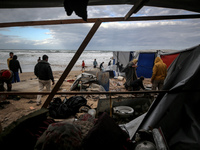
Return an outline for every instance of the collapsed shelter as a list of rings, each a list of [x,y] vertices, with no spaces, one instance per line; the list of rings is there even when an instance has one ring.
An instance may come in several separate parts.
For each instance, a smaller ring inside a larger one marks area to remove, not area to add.
[[[200,75],[199,52],[199,45],[186,51],[180,53],[173,62],[169,68],[169,73],[165,82],[164,90],[169,90],[169,92],[164,94],[160,94],[153,104],[152,106],[145,116],[137,131],[141,129],[149,130],[149,127],[157,128],[161,127],[168,145],[170,149],[199,149],[199,132],[200,134],[199,125],[198,109],[199,103],[199,89],[197,85],[200,84],[198,79]],[[102,22],[119,21],[157,20],[174,19],[200,18],[199,14],[192,15],[160,16],[134,17],[130,17],[133,13],[137,13],[143,6],[152,6],[170,8],[183,9],[196,12],[200,12],[199,7],[200,2],[197,0],[189,0],[191,1],[183,0],[171,1],[165,0],[159,1],[155,0],[145,1],[147,0],[131,1],[116,0],[111,2],[103,0],[98,1],[94,0],[89,0],[87,5],[100,5],[123,4],[129,4],[134,5],[125,17],[115,18],[103,18],[87,19],[87,23],[95,23],[94,25],[79,48],[59,80],[42,107],[46,108],[58,90],[60,86],[87,45],[88,44]],[[58,1],[52,0],[48,1],[39,1],[29,2],[22,0],[9,0],[0,2],[0,8],[24,8],[47,7],[63,7],[63,1]],[[0,23],[0,27],[24,26],[57,24],[78,23],[86,23],[82,20],[77,19],[73,20],[65,20],[43,21],[28,22],[4,23]]]

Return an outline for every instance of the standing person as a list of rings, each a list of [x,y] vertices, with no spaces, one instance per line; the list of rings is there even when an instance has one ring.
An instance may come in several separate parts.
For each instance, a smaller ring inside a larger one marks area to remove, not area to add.
[[[42,60],[36,64],[34,70],[34,74],[38,77],[39,87],[39,92],[41,92],[44,88],[45,86],[47,90],[47,91],[51,91],[51,79],[52,81],[52,85],[54,85],[54,79],[51,67],[49,63],[48,62],[48,57],[47,55],[43,55]],[[38,107],[41,103],[41,95],[38,95],[37,98],[37,102],[36,100]]]
[[[165,63],[163,63],[162,59],[160,57],[156,57],[155,61],[154,62],[153,73],[151,79],[152,86],[152,90],[156,90],[157,87],[159,91],[160,90],[161,90],[163,86],[165,78],[166,78],[167,74],[167,67]]]
[[[137,80],[137,76],[136,72],[137,64],[138,60],[136,59],[134,59],[128,63],[124,69],[122,69],[122,72],[125,72],[126,83],[125,81],[124,85],[127,90],[128,90],[130,86],[131,89],[131,83],[135,80]]]
[[[104,62],[103,61],[100,65],[100,71],[104,71],[104,67],[103,66]]]
[[[10,56],[7,60],[8,70],[9,68],[10,70],[9,65],[10,60],[12,60],[14,53],[12,52],[10,52],[9,55]]]
[[[12,83],[16,82],[20,82],[19,73],[18,74],[19,69],[21,74],[22,72],[22,71],[19,61],[17,59],[17,55],[14,55],[12,60],[10,60],[9,67],[11,71],[12,71],[14,75]]]
[[[12,83],[11,85],[12,81],[13,75],[12,71],[11,71],[7,69],[2,69],[4,70],[0,70],[0,91],[4,91],[5,90],[4,85],[5,82],[7,85],[7,91],[11,91],[12,87]]]
[[[39,57],[37,61],[37,62],[41,61],[41,57]]]
[[[108,64],[109,67],[111,64],[111,59]]]
[[[83,59],[82,63],[82,67],[81,71],[85,70],[85,63]]]
[[[93,66],[95,69],[98,65],[98,64],[95,58],[93,62]]]

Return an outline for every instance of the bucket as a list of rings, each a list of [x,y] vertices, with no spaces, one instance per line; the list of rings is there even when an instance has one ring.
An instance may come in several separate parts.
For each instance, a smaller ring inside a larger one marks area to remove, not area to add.
[[[128,106],[118,106],[113,108],[114,114],[120,115],[122,117],[128,117],[132,115],[133,115],[134,109]]]

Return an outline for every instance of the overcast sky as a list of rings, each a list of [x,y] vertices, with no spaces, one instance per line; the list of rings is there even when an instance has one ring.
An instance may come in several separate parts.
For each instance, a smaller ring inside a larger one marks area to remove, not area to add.
[[[170,49],[181,50],[195,46],[200,44],[200,19],[187,19],[183,20],[150,21],[126,22],[122,22],[102,23],[100,27],[86,48],[86,50],[109,50],[113,51],[117,50],[124,51],[159,49]],[[0,28],[0,49],[56,49],[77,50],[85,37],[91,28],[93,24],[70,24],[66,25],[55,25],[22,27]],[[0,23],[7,22],[36,21],[46,20],[71,19],[81,19],[74,14],[70,17],[66,15],[64,8],[40,8],[35,9],[0,9]],[[131,8],[133,6],[125,5],[116,6],[90,6],[87,8],[88,12],[88,18],[117,17],[124,17]],[[196,13],[182,10],[169,9],[150,7],[143,7],[135,16],[171,15],[188,14],[194,14]]]

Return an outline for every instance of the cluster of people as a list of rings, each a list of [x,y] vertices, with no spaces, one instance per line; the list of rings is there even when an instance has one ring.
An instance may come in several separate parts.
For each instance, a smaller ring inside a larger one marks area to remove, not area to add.
[[[131,89],[129,90],[137,91],[141,89],[145,90],[145,88],[143,84],[144,77],[142,76],[138,79],[136,72],[137,64],[138,60],[137,59],[133,59],[132,61],[127,64],[127,65],[123,70],[124,73],[125,71],[126,81],[124,85],[127,90]],[[152,73],[151,81],[152,85],[152,90],[161,90],[163,87],[164,81],[167,75],[167,67],[165,63],[164,63],[160,57],[156,57],[153,68]]]
[[[134,90],[134,91],[142,89],[145,90],[145,88],[143,84],[144,78],[143,76],[142,76],[138,78],[136,72],[138,59],[134,59],[128,63],[126,67],[122,67],[124,66],[122,65],[117,64],[121,72],[125,72],[126,81],[124,84],[125,88],[128,90]],[[160,57],[156,57],[153,68],[152,73],[151,81],[152,85],[152,90],[157,90],[155,89],[161,90],[163,86],[165,78],[166,78],[167,74],[167,67]],[[93,64],[93,68],[97,68],[98,64],[96,59],[94,59]],[[104,62],[102,62],[99,67],[100,71],[104,71]],[[81,71],[85,70],[85,63],[83,59],[82,64],[82,69]],[[111,59],[108,64],[109,67],[111,64]]]
[[[96,59],[94,59],[93,64],[93,68],[97,68],[98,64]],[[82,70],[82,72],[85,71],[85,63],[83,59],[82,63],[81,67],[82,66],[81,72]],[[103,67],[104,62],[102,62],[99,67],[100,71],[104,71],[104,65]],[[109,61],[108,66],[111,65],[111,61]]]
[[[20,63],[17,59],[17,55],[16,55],[12,52],[9,53],[10,57],[7,60],[8,68],[10,69],[6,69],[0,70],[0,91],[4,91],[5,90],[4,85],[5,82],[7,85],[7,91],[11,91],[12,87],[12,83],[16,82],[20,82],[19,74],[19,70],[21,74],[22,73],[22,69],[21,68]],[[49,63],[48,62],[48,57],[47,55],[43,55],[41,61],[41,57],[39,57],[37,63],[34,68],[34,74],[37,76],[39,84],[39,91],[42,91],[46,86],[47,91],[51,91],[51,81],[53,86],[54,84],[54,79],[51,67]],[[128,90],[132,90],[136,91],[141,89],[145,90],[145,88],[143,84],[144,78],[142,75],[140,78],[138,78],[136,72],[138,59],[133,59],[132,61],[128,63],[126,67],[122,69],[122,72],[125,72],[126,80],[125,84],[124,84],[126,89]],[[167,74],[167,67],[160,57],[156,57],[156,58],[154,62],[153,71],[151,79],[152,86],[152,90],[157,90],[155,89],[161,90],[163,86],[165,78],[166,78]],[[37,105],[41,105],[41,95],[37,95],[37,101],[36,99]],[[98,64],[96,59],[94,59],[93,64],[93,68],[97,68]],[[100,71],[104,71],[104,67],[103,66],[104,62],[102,62],[99,67]],[[85,69],[85,63],[83,59],[82,64],[82,71],[86,70]],[[111,61],[109,61],[108,66],[111,65]]]
[[[17,59],[17,56],[12,52],[10,52],[9,55],[10,57],[7,59],[8,69],[6,69],[0,70],[0,91],[5,91],[4,84],[5,82],[7,85],[7,91],[11,91],[12,87],[12,83],[16,82],[20,82],[19,74],[19,70],[21,74],[22,73],[22,69],[21,68],[20,63]],[[49,63],[48,62],[48,56],[46,55],[42,55],[42,61],[40,56],[38,60],[38,61],[34,68],[34,74],[37,76],[39,84],[39,92],[42,91],[46,86],[47,91],[50,91],[51,89],[51,82],[52,80],[52,85],[54,85],[54,79],[51,67]],[[38,95],[36,101],[38,106],[39,105],[41,104],[41,95]]]
[[[22,73],[22,69],[21,68],[20,63],[17,59],[17,55],[13,55],[15,54],[12,52],[9,53],[9,58],[7,60],[8,69],[6,69],[0,70],[0,91],[4,91],[5,90],[4,85],[5,82],[7,85],[7,91],[11,91],[12,87],[12,83],[19,82],[20,82],[19,72],[19,70],[21,74]]]

